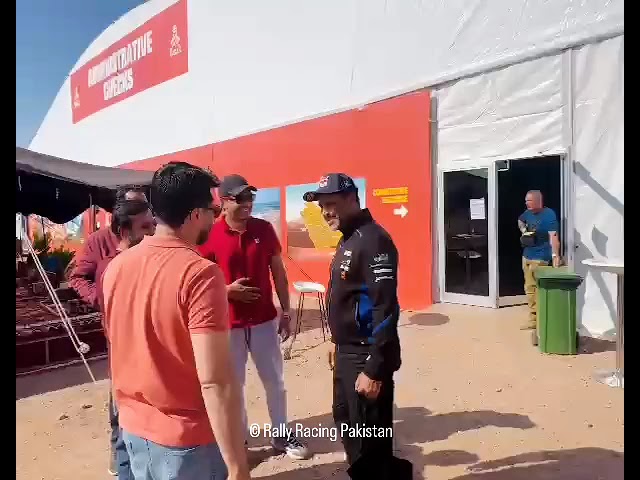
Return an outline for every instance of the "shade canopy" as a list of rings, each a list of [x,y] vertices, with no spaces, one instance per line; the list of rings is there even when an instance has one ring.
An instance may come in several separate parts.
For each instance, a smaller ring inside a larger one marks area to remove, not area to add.
[[[115,200],[115,191],[122,186],[135,185],[146,187],[151,183],[153,172],[133,170],[93,165],[64,159],[31,151],[20,147],[16,147],[16,213],[41,215],[58,224],[70,221],[92,205],[96,205],[110,212]]]

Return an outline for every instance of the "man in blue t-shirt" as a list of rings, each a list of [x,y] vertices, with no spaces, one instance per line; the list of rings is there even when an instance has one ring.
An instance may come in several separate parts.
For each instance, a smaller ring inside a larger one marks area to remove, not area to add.
[[[526,193],[525,201],[527,209],[518,219],[518,226],[522,235],[521,240],[523,247],[523,256],[524,288],[528,299],[529,311],[529,320],[523,325],[522,329],[529,330],[537,330],[537,287],[534,272],[537,267],[552,265],[557,268],[561,262],[559,254],[560,245],[558,235],[559,224],[556,215],[552,209],[543,206],[543,197],[540,191],[533,190]],[[537,342],[537,333],[533,340]]]

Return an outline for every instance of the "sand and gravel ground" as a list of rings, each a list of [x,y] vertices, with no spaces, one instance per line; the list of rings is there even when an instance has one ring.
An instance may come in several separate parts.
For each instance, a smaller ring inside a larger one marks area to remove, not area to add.
[[[614,344],[592,340],[584,343],[578,356],[545,356],[530,346],[528,333],[518,330],[525,314],[521,307],[495,310],[439,304],[426,312],[404,312],[401,326],[404,365],[396,377],[396,421],[394,434],[399,455],[414,462],[417,477],[432,480],[618,480],[623,478],[624,440],[624,407],[623,390],[608,388],[591,380],[593,370],[614,366]],[[82,365],[16,379],[16,479],[21,480],[107,480],[108,435],[106,406],[107,384],[103,379],[96,386],[88,382],[88,375]],[[290,419],[306,426],[331,426],[331,375],[325,359],[330,345],[323,343],[316,309],[306,312],[307,323],[285,367]],[[250,441],[253,477],[274,480],[312,479],[347,479],[341,445],[328,438],[308,438],[308,442],[315,455],[312,460],[296,462],[282,456],[273,456],[263,438]],[[250,422],[268,422],[264,393],[251,364],[246,392]],[[98,378],[105,379],[105,362],[92,364]]]

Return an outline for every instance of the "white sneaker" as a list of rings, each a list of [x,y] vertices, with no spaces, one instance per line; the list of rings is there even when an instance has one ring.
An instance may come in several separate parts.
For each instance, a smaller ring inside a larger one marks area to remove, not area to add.
[[[275,450],[286,453],[291,458],[295,460],[304,460],[311,457],[308,447],[299,440],[292,434],[287,437],[277,437],[272,440],[272,445]]]

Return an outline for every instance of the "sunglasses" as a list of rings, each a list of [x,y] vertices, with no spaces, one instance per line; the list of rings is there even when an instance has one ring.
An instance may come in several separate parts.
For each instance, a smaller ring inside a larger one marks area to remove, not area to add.
[[[244,192],[240,194],[233,197],[229,197],[239,204],[244,203],[254,202],[256,197],[256,194],[252,192]]]

